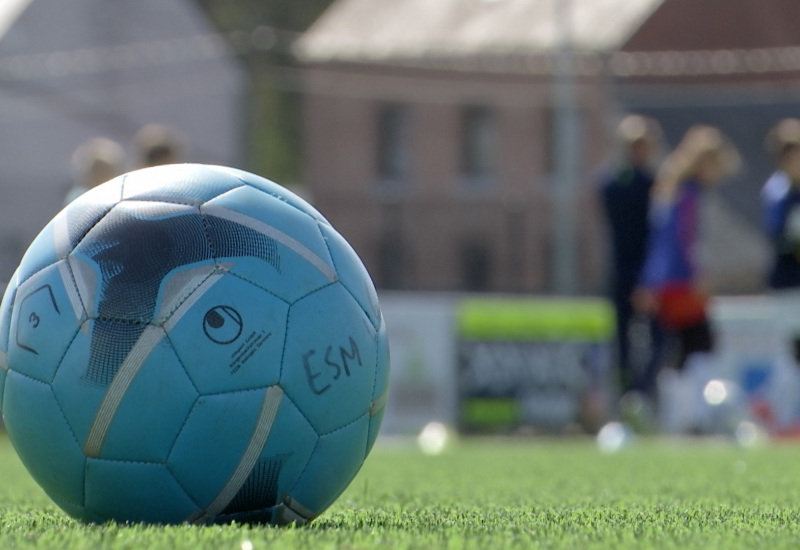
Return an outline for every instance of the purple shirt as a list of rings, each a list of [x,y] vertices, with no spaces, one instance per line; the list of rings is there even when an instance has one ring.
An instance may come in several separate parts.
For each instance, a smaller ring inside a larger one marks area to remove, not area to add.
[[[651,229],[646,260],[641,279],[641,285],[651,288],[657,288],[676,283],[691,283],[696,278],[697,270],[694,259],[694,250],[697,244],[698,206],[702,191],[700,184],[692,179],[682,183],[673,202],[664,202],[654,201],[651,210]]]

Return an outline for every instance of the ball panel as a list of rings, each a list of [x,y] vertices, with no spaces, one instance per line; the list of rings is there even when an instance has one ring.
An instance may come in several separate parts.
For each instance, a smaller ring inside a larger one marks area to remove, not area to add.
[[[17,281],[21,284],[41,269],[65,257],[83,237],[113,206],[119,200],[121,180],[119,178],[91,190],[62,210],[46,225],[33,241],[23,257],[17,270]]]
[[[314,453],[291,493],[294,499],[317,516],[330,506],[346,488],[358,472],[364,460],[364,452],[367,443],[368,415],[364,415],[356,421],[334,432],[321,436]]]
[[[201,211],[213,215],[214,209],[223,208],[231,210],[253,219],[259,220],[288,235],[312,250],[317,255],[325,259],[330,259],[327,248],[323,239],[317,228],[316,220],[301,210],[283,201],[249,186],[243,186],[215,198],[209,201],[201,207]]]
[[[375,332],[361,309],[344,287],[338,284],[324,288],[291,306],[287,328],[287,339],[281,378],[281,383],[287,393],[303,412],[319,434],[326,433],[353,421],[369,411],[374,382],[376,350]]]
[[[77,504],[84,503],[84,477],[85,457],[54,397],[49,385],[12,371],[7,373],[3,413],[5,425],[9,436],[21,460],[32,476],[49,495]]]
[[[133,461],[158,462],[165,461],[182,426],[198,395],[192,383],[168,342],[165,338],[155,347],[134,377],[123,397],[110,424],[100,456],[104,458]]]
[[[230,210],[210,207],[203,207],[203,218],[207,237],[217,259],[248,257],[256,258],[263,261],[262,269],[270,268],[275,271],[281,271],[281,258],[276,240],[267,232],[260,229],[259,225],[265,225],[258,221]]]
[[[63,260],[41,270],[17,288],[10,321],[9,332],[8,364],[15,370],[37,379],[47,382],[51,381],[61,358],[77,332],[82,314],[82,307],[71,277],[67,263]]]
[[[229,274],[221,277],[199,296],[191,296],[195,301],[189,310],[169,329],[168,336],[179,358],[200,393],[217,393],[268,386],[277,383],[280,373],[280,362],[284,345],[286,320],[289,306],[284,302],[244,280]]]
[[[2,299],[0,302],[0,351],[7,353],[9,340],[12,314],[18,285],[16,281],[17,276],[16,271],[12,276],[4,291]]]
[[[231,271],[255,282],[291,302],[331,282],[336,276],[328,250],[315,221],[301,211],[254,188],[247,186],[232,191],[214,199],[201,207],[201,211],[209,218],[212,229],[220,218],[235,221],[268,237],[276,244],[276,251],[279,261],[275,264],[276,270],[267,270],[256,261],[243,261],[237,258]]]
[[[371,415],[368,428],[368,435],[364,458],[370,453],[377,439],[384,416],[385,408],[381,408],[381,409],[372,415]]]
[[[7,375],[7,369],[3,363],[0,367],[0,421],[2,421],[2,414],[4,401],[5,387],[5,383]],[[4,357],[0,356],[0,361],[4,361]]]
[[[8,344],[12,313],[12,310],[16,292],[16,286],[13,282],[15,277],[12,277],[11,281],[6,288],[0,306],[0,417],[2,417],[4,391],[5,387],[5,380],[8,368]]]
[[[283,499],[303,471],[315,448],[318,438],[312,427],[293,403],[284,395],[266,444],[255,466],[242,487],[220,515],[217,521],[271,521],[272,508]],[[253,514],[257,511],[261,512],[259,516]]]
[[[176,203],[198,205],[218,195],[238,187],[242,186],[242,182],[236,177],[223,171],[213,171],[202,165],[196,164],[175,164],[145,168],[129,173],[125,176],[123,190],[123,199],[127,200],[131,199],[153,201],[172,202]]]
[[[76,504],[68,501],[63,500],[53,495],[48,493],[48,496],[66,513],[73,518],[86,523],[94,523],[99,525],[105,522],[106,518],[93,513],[86,509],[85,506]]]
[[[67,206],[56,218],[56,231],[64,234],[57,235],[63,242],[55,241],[60,257],[62,257],[78,244],[89,231],[95,225],[118,203],[121,197],[121,184],[124,178],[118,178],[105,184],[89,190]]]
[[[369,433],[366,453],[368,454],[372,448],[377,438],[378,434],[384,415],[389,388],[390,358],[388,340],[385,324],[382,319],[380,328],[377,338],[377,352],[376,375],[372,399],[372,406],[370,412]]]
[[[45,226],[33,241],[23,256],[12,280],[9,284],[21,285],[41,270],[57,262],[60,258],[55,246],[55,224],[58,219],[64,215],[63,211],[56,218]]]
[[[82,446],[85,442],[96,413],[106,392],[107,384],[98,382],[97,369],[93,368],[90,360],[96,327],[99,321],[86,321],[70,345],[57,370],[52,382],[52,390],[71,428]],[[124,356],[114,364],[114,374],[124,358]],[[117,323],[121,329],[128,329],[128,323]],[[109,382],[113,378],[113,374],[108,375]],[[98,353],[103,358],[108,354]]]
[[[177,267],[164,278],[156,300],[154,324],[161,326],[167,331],[179,321],[183,315],[189,312],[196,300],[200,297],[227,272],[227,265],[217,265],[215,261],[210,260],[203,262]]]
[[[165,277],[178,267],[212,260],[212,252],[205,234],[204,221],[195,209],[181,205],[141,202],[124,202],[116,206],[94,227],[90,230],[72,254],[93,267],[97,282],[94,286],[95,296],[91,301],[97,305],[87,312],[90,316],[147,323],[153,319],[160,288]]]
[[[91,514],[122,522],[138,522],[176,524],[184,521],[197,510],[197,506],[175,480],[165,466],[158,464],[88,459],[86,466],[86,510]]]
[[[122,199],[123,184],[128,175],[122,175],[88,190],[75,199],[65,208],[68,212],[70,235],[76,235],[85,234],[88,230],[102,215],[96,214],[90,217],[88,213],[99,213],[106,212]],[[72,230],[83,229],[74,234]],[[77,243],[81,239],[78,237],[73,243]]]
[[[330,226],[320,224],[319,227],[326,240],[341,283],[353,296],[362,308],[372,324],[376,329],[380,327],[381,317],[378,297],[373,283],[365,267],[356,253],[345,239]]]
[[[259,389],[199,397],[178,437],[168,458],[169,469],[188,494],[203,508],[208,507],[226,486],[241,460],[256,429],[260,411],[265,398],[266,389]]]
[[[278,199],[307,214],[318,221],[329,225],[329,223],[317,210],[306,201],[288,189],[268,179],[238,169],[225,167],[209,167],[212,169],[231,174],[239,178],[246,184]]]

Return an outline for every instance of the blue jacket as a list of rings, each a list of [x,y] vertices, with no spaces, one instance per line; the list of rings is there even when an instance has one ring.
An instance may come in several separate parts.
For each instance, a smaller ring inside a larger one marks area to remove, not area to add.
[[[800,286],[800,190],[796,185],[792,185],[785,173],[778,171],[771,176],[765,184],[762,193],[764,228],[773,245],[773,264],[768,281],[770,286],[774,288],[787,288]]]

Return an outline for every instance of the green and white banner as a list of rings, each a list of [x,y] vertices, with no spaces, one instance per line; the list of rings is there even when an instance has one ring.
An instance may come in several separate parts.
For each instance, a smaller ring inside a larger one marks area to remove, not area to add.
[[[513,432],[523,430],[558,433],[595,421],[598,407],[608,394],[609,364],[614,327],[613,311],[605,300],[597,299],[491,298],[467,298],[457,305],[456,316],[458,397],[459,401],[458,422],[461,430],[467,432]]]

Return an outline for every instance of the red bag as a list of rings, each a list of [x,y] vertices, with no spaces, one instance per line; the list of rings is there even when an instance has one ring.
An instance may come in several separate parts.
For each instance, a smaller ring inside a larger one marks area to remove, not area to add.
[[[657,291],[658,310],[657,315],[659,320],[666,328],[674,330],[683,328],[698,324],[707,319],[706,309],[708,297],[694,289],[690,283],[670,283]]]

